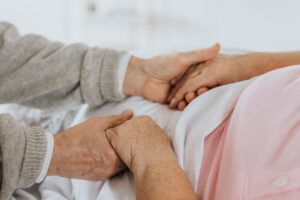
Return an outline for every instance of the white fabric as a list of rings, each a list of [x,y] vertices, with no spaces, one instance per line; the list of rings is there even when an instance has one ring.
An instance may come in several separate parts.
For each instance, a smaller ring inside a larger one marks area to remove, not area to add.
[[[252,81],[250,80],[216,88],[200,96],[189,105],[184,112],[170,110],[167,106],[151,102],[138,97],[132,97],[120,103],[111,103],[107,104],[102,107],[95,110],[88,110],[88,106],[83,106],[78,113],[73,122],[72,126],[81,122],[92,116],[106,116],[119,113],[126,109],[133,109],[136,115],[150,115],[153,119],[168,135],[171,139],[173,147],[178,159],[179,163],[183,168],[193,186],[196,190],[198,180],[201,166],[204,143],[204,138],[216,128],[228,115],[232,110],[237,99],[243,90]],[[125,200],[135,199],[135,194],[133,178],[131,173],[128,171],[109,180],[96,182],[87,181],[57,177],[47,177],[40,187],[40,191],[43,199],[105,199],[116,200],[120,199]]]
[[[43,181],[47,174],[51,159],[53,151],[54,143],[54,137],[52,133],[48,132],[46,132],[47,142],[47,149],[45,158],[40,175],[39,176],[36,181],[36,183],[39,183]]]
[[[120,62],[117,74],[118,76],[118,89],[121,94],[123,94],[123,84],[127,68],[127,67],[129,63],[129,59],[130,61],[131,55],[129,54],[127,54],[123,56]]]

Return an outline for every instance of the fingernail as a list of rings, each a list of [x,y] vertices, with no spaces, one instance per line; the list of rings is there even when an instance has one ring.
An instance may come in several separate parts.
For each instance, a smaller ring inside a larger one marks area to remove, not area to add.
[[[214,45],[210,47],[209,50],[210,51],[214,51],[216,49],[216,45]]]
[[[130,109],[125,110],[122,114],[127,115],[133,115],[133,111]]]
[[[216,44],[214,44],[214,45],[207,48],[208,51],[212,51],[215,50],[216,46]]]
[[[176,80],[174,78],[171,82],[171,85],[175,85],[176,84]]]
[[[176,102],[176,100],[177,99],[173,98],[170,103],[170,107],[174,107]]]
[[[220,45],[221,44],[217,43],[213,45],[212,48],[213,50],[214,48],[214,50],[219,48]]]

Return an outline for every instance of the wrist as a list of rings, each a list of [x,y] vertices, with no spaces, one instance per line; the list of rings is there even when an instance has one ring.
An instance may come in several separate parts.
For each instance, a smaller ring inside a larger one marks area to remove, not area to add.
[[[274,58],[271,54],[267,53],[253,52],[252,52],[242,55],[245,59],[242,59],[243,65],[246,67],[242,70],[244,71],[246,75],[245,75],[244,79],[248,79],[262,74],[264,73],[272,70],[274,66],[275,60],[274,62]]]
[[[60,174],[60,166],[63,165],[64,158],[63,160],[62,156],[63,158],[63,153],[64,151],[62,147],[64,146],[63,143],[63,136],[62,138],[59,134],[55,134],[57,135],[54,135],[54,140],[53,151],[50,163],[47,174],[47,176],[59,176]]]
[[[255,52],[257,53],[252,53],[249,55],[253,57],[252,58],[256,63],[254,66],[256,74],[254,75],[259,75],[276,69],[281,67],[285,66],[285,63],[280,58],[280,54],[274,53],[267,53]]]
[[[142,158],[135,160],[130,168],[130,169],[136,178],[141,177],[143,177],[145,173],[148,173],[149,171],[153,172],[157,170],[159,170],[161,171],[175,165],[175,166],[178,165],[178,162],[174,153],[171,149],[170,151],[166,151],[165,154],[162,153],[155,156],[154,154],[151,154],[151,157],[143,155]]]
[[[142,68],[145,64],[146,60],[132,56],[131,56],[126,72],[123,84],[123,91],[124,95],[142,96],[143,87],[144,87],[146,80],[145,72],[142,69]]]

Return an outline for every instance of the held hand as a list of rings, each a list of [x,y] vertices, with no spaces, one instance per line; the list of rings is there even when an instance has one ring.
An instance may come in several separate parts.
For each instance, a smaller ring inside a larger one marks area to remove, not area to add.
[[[47,176],[52,175],[73,178],[83,179],[95,181],[104,180],[112,176],[125,168],[125,166],[121,161],[107,139],[105,134],[105,130],[112,128],[130,119],[133,115],[132,111],[124,111],[122,114],[103,118],[92,118],[80,124],[60,133],[56,134],[54,137],[54,149]]]
[[[264,63],[263,58],[259,57],[255,54],[231,55],[220,55],[215,58],[211,60],[193,67],[189,70],[181,80],[177,83],[176,87],[172,90],[171,94],[168,99],[170,102],[170,108],[177,108],[182,111],[186,106],[189,103],[195,98],[200,95],[204,93],[210,89],[218,86],[240,81],[248,79],[259,74],[263,73],[261,66]]]
[[[188,68],[195,64],[199,63],[204,62],[213,58],[218,54],[220,47],[219,43],[210,48],[196,51],[186,52],[179,53],[171,55],[159,56],[148,59],[143,59],[132,57],[129,63],[125,77],[123,86],[123,90],[124,94],[129,95],[134,95],[141,96],[149,100],[156,102],[165,103],[170,91],[171,86],[175,84],[181,77],[185,73]]]
[[[117,127],[107,130],[106,133],[108,139],[124,163],[126,164],[133,174],[135,183],[136,199],[145,199],[149,200],[164,199],[180,200],[185,199],[196,199],[195,193],[193,188],[181,167],[179,165],[171,146],[170,140],[163,130],[159,128],[151,118],[146,116],[135,117]]]
[[[110,129],[106,131],[106,135],[111,144],[118,154],[122,160],[133,173],[138,173],[151,163],[151,165],[155,165],[159,166],[160,163],[171,161],[177,164],[175,155],[172,149],[170,141],[168,137],[164,132],[150,117],[146,116],[141,116],[139,117],[134,117],[126,122],[114,128]]]

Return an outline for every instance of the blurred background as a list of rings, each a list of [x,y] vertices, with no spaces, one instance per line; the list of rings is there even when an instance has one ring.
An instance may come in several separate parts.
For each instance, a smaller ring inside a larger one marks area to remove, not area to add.
[[[140,52],[170,52],[207,47],[219,41],[223,47],[238,49],[265,51],[287,51],[300,49],[300,0],[294,0],[0,0],[0,20],[8,21],[16,25],[22,34],[31,33],[41,34],[52,40],[58,40],[68,44],[75,42],[83,42],[89,45],[127,50],[136,54]]]

